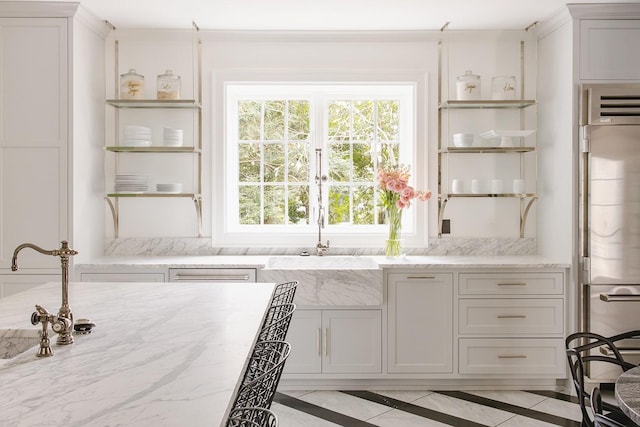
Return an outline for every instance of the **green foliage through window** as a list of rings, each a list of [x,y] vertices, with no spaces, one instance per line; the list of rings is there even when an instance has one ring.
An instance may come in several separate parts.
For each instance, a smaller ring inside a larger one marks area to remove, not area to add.
[[[382,224],[384,220],[376,189],[376,173],[378,166],[390,156],[398,159],[400,127],[399,113],[400,101],[396,99],[359,98],[347,99],[341,98],[329,99],[326,105],[313,105],[314,109],[326,113],[319,128],[325,130],[325,135],[315,135],[315,139],[311,139],[312,115],[312,99],[240,99],[237,105],[238,200],[239,222],[244,225],[272,225],[305,226],[316,222],[315,198],[317,187],[315,181],[315,140],[320,139],[322,143],[327,180],[325,189],[327,225],[348,225],[353,226]]]

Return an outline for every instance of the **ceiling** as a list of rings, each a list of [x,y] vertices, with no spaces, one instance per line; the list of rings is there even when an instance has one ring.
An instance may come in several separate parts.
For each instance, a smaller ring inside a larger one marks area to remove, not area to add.
[[[190,28],[193,20],[204,30],[438,30],[447,22],[451,22],[449,28],[458,30],[507,29],[523,29],[534,22],[546,20],[566,4],[566,0],[170,0],[79,0],[89,11],[119,28]],[[578,3],[638,3],[640,0],[582,0]]]

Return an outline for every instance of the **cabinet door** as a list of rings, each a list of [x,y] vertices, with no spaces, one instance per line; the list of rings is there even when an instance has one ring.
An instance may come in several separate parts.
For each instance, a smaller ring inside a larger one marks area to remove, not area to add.
[[[453,279],[451,274],[407,273],[390,273],[387,278],[388,306],[388,373],[451,373],[453,368]]]
[[[382,349],[381,340],[382,335],[380,310],[324,310],[322,314],[322,323],[324,328],[322,373],[381,373],[381,353]]]
[[[80,277],[82,282],[165,282],[165,277],[164,273],[81,273]]]
[[[637,79],[640,72],[640,52],[637,48],[637,42],[640,38],[640,21],[636,20],[582,20],[580,32],[580,79]]]
[[[48,282],[54,281],[59,282],[60,280],[60,275],[50,274],[32,275],[9,274],[5,275],[0,275],[0,297],[5,297],[30,289]]]
[[[291,345],[291,352],[285,364],[284,373],[294,374],[305,373],[321,373],[322,367],[322,361],[321,357],[322,347],[322,312],[319,310],[303,310],[297,309],[294,313],[286,338]]]
[[[9,268],[13,251],[16,246],[24,242],[30,242],[48,249],[58,248],[60,241],[69,238],[68,181],[70,174],[68,166],[68,81],[67,20],[63,18],[2,18],[0,22],[0,62],[1,66],[0,79],[2,94],[0,101],[0,219],[0,268]],[[60,260],[56,257],[44,256],[28,249],[20,254],[20,268],[59,268]]]

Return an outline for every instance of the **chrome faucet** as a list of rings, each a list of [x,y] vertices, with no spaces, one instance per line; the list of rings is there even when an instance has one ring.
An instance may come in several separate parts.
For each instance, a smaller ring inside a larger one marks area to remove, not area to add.
[[[48,311],[41,306],[36,304],[36,311],[31,314],[31,324],[36,325],[42,322],[42,331],[40,335],[40,347],[36,357],[49,357],[54,355],[53,351],[50,345],[50,341],[48,335],[48,323],[51,323],[52,330],[55,332],[61,331],[69,327],[70,323],[69,319],[59,317],[48,313]]]
[[[325,220],[322,191],[322,182],[327,181],[327,176],[322,174],[322,148],[316,148],[316,171],[315,182],[318,186],[318,218],[317,222],[318,226],[318,241],[316,247],[316,254],[319,256],[323,256],[325,251],[329,249],[329,239],[325,246],[322,242],[322,230],[324,227]]]
[[[57,328],[53,328],[58,335],[57,344],[64,345],[71,344],[74,342],[72,334],[73,328],[73,315],[68,302],[68,276],[69,258],[79,252],[69,248],[67,241],[62,241],[60,249],[49,250],[45,250],[31,243],[25,243],[18,246],[13,253],[12,264],[11,268],[13,272],[18,270],[17,259],[18,253],[25,248],[30,248],[45,255],[59,256],[61,258],[62,278],[62,304],[56,317],[68,321],[62,321]]]

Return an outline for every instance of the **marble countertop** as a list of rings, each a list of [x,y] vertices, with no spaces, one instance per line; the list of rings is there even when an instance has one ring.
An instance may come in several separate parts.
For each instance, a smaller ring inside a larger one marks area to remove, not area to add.
[[[539,256],[404,256],[398,257],[370,256],[328,255],[323,258],[334,261],[337,268],[349,268],[349,258],[353,259],[370,258],[378,268],[415,268],[428,269],[451,268],[474,268],[478,269],[493,268],[570,268],[569,263],[552,260]],[[319,257],[244,255],[224,256],[158,256],[104,257],[86,262],[75,263],[75,267],[98,269],[116,266],[132,268],[168,267],[173,268],[202,268],[215,267],[238,268],[262,268],[269,267],[270,259],[281,257],[285,257],[293,261],[290,268],[296,268],[296,264],[303,268],[307,259],[311,261]]]
[[[69,304],[76,319],[89,318],[98,325],[90,335],[75,335],[75,343],[67,346],[52,345],[55,355],[47,358],[35,358],[37,346],[11,359],[0,360],[0,424],[16,426],[186,426],[222,425],[270,300],[274,284],[184,283],[93,283],[71,282]],[[49,283],[0,300],[0,328],[38,329],[29,322],[36,303],[55,313],[60,307],[60,283]]]
[[[638,425],[640,425],[640,367],[637,367],[625,372],[617,379],[615,387],[615,396],[623,412],[633,421]]]

